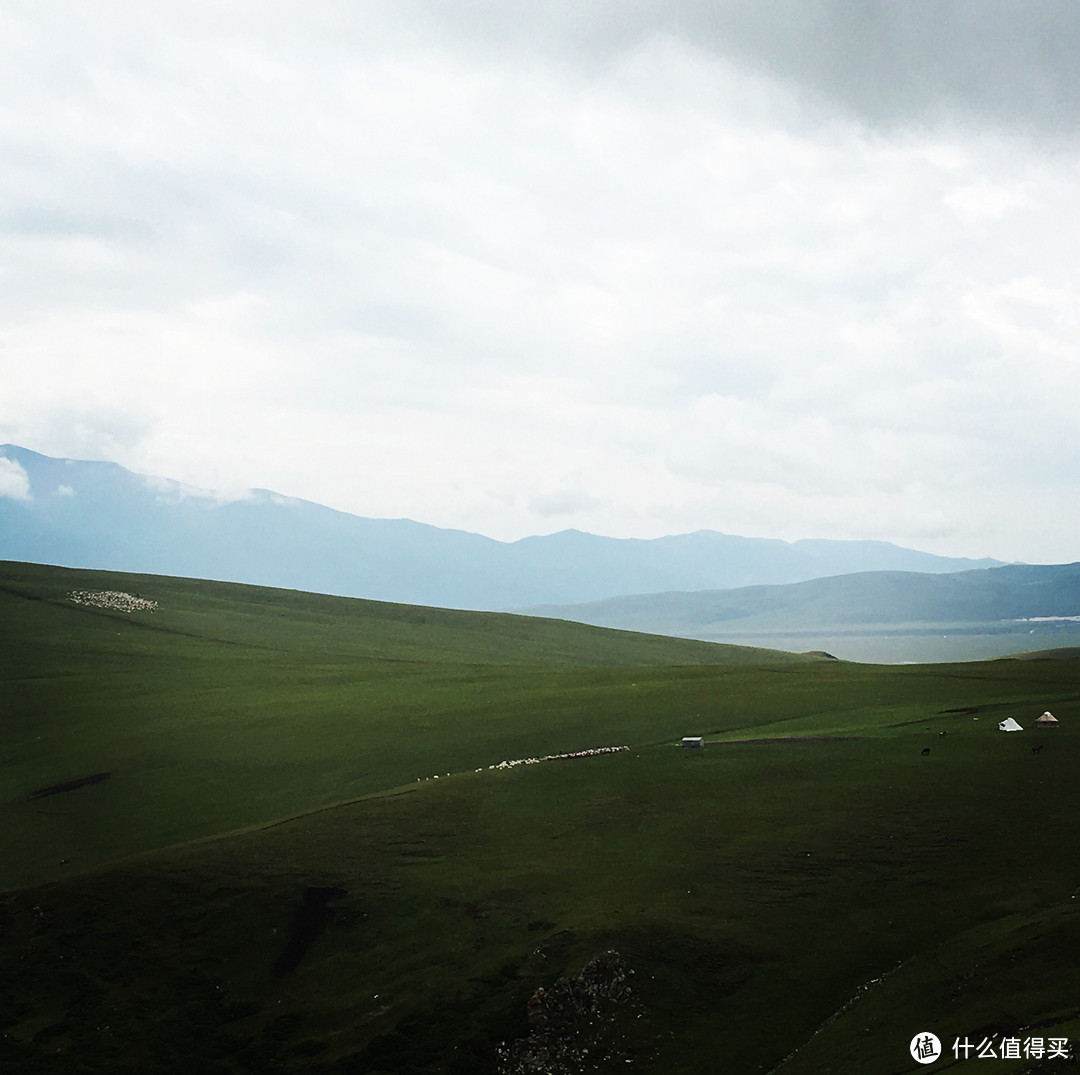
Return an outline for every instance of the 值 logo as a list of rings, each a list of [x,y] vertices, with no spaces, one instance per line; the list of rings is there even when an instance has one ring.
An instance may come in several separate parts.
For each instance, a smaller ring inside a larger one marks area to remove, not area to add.
[[[937,1036],[928,1032],[920,1032],[911,1040],[910,1047],[911,1056],[919,1063],[924,1065],[932,1063],[941,1056],[941,1043]]]

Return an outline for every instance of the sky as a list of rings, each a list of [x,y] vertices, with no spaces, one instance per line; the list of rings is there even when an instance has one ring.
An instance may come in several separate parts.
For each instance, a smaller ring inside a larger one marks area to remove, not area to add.
[[[0,439],[55,456],[104,460],[234,496],[257,486],[369,517],[406,517],[508,540],[570,528],[641,539],[702,529],[772,538],[877,538],[941,554],[1045,562],[1080,561],[1080,303],[1080,7],[1071,0],[496,0],[154,0],[0,0]],[[31,495],[7,467],[0,495]]]

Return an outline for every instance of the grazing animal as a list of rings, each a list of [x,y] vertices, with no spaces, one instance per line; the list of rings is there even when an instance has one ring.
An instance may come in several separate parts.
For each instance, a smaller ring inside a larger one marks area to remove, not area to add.
[[[930,747],[924,747],[921,753],[923,757],[928,756],[931,752]]]
[[[943,731],[939,731],[939,737],[943,737],[947,735],[949,733],[945,730],[941,730]]]
[[[1037,745],[1032,747],[1032,754],[1036,754],[1040,753],[1043,748],[1042,745]]]

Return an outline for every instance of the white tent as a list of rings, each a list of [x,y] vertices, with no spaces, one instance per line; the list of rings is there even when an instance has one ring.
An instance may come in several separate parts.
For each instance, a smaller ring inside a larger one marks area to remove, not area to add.
[[[1020,731],[1024,730],[1013,717],[999,723],[998,727],[1000,731],[1011,732]]]

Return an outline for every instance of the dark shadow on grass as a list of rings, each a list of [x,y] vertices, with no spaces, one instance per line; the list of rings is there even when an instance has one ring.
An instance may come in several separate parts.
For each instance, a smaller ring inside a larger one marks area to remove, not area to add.
[[[347,889],[316,886],[305,889],[303,901],[294,913],[291,936],[286,946],[274,964],[273,973],[279,976],[291,973],[301,962],[310,946],[325,927],[333,913],[333,909],[328,905],[331,901],[343,899],[348,895]]]
[[[112,776],[110,771],[91,774],[87,776],[41,788],[30,793],[28,800],[34,800],[75,790],[79,788],[108,780]]]

